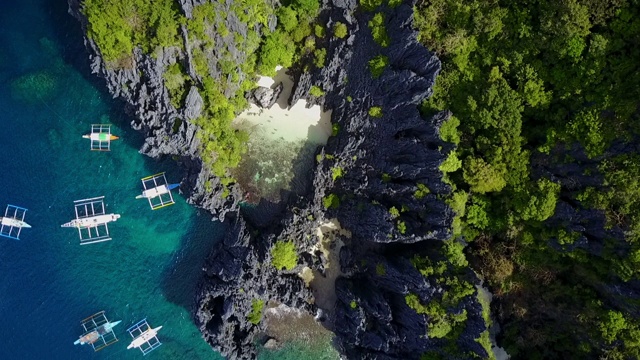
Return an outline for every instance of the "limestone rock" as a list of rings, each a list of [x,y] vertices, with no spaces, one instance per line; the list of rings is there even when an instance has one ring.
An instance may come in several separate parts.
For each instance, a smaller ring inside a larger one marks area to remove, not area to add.
[[[249,92],[247,97],[249,101],[262,108],[268,109],[272,107],[277,101],[284,87],[282,82],[279,82],[275,88],[268,88],[260,86],[253,90]]]

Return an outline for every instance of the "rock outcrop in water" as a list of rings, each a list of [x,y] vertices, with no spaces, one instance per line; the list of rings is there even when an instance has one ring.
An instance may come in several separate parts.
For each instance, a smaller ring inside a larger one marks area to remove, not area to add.
[[[443,350],[448,340],[426,337],[427,319],[406,305],[405,298],[409,293],[416,294],[423,304],[446,290],[421,275],[408,259],[417,253],[430,254],[429,244],[448,238],[454,213],[440,198],[451,190],[441,179],[439,168],[452,146],[439,139],[439,125],[449,116],[445,112],[427,120],[421,117],[417,106],[429,95],[440,68],[439,60],[418,43],[412,26],[412,4],[402,4],[395,8],[381,7],[387,18],[385,26],[391,41],[388,47],[382,48],[374,42],[367,25],[373,14],[360,11],[354,0],[334,0],[324,3],[319,20],[330,28],[338,21],[347,25],[350,34],[346,39],[326,38],[327,64],[321,69],[309,72],[294,69],[296,84],[289,103],[305,98],[313,85],[321,87],[327,95],[311,99],[333,110],[332,119],[336,133],[318,155],[319,162],[313,174],[313,190],[306,196],[293,199],[282,219],[267,228],[252,226],[239,209],[240,190],[236,188],[227,198],[220,196],[223,189],[218,179],[205,171],[198,156],[197,128],[190,122],[201,113],[203,101],[195,86],[190,89],[183,109],[174,109],[162,80],[164,69],[175,59],[187,56],[176,49],[168,49],[152,57],[135,50],[132,69],[113,70],[106,67],[91,39],[85,40],[94,73],[104,78],[112,95],[124,99],[133,118],[132,126],[147,136],[141,152],[152,157],[173,155],[184,168],[185,176],[181,187],[191,202],[210,211],[229,226],[225,238],[213,248],[204,267],[201,290],[196,296],[195,320],[207,342],[229,358],[248,359],[256,357],[254,344],[263,332],[263,325],[249,315],[263,302],[268,307],[282,304],[312,313],[336,334],[338,349],[350,359],[412,359],[428,352],[453,357]],[[485,329],[480,303],[468,298],[451,311],[468,313],[465,325],[455,342],[461,353],[487,357],[485,350],[476,340]],[[277,270],[272,264],[271,247],[276,241],[294,240],[299,254],[297,265],[293,270]],[[367,62],[378,55],[387,56],[388,64],[380,77],[373,79]],[[248,96],[267,108],[275,94],[255,91]],[[87,21],[79,11],[79,0],[69,0],[70,13],[78,18],[86,31]],[[182,10],[188,17],[198,1],[180,1]],[[340,227],[330,234],[319,230],[331,221]],[[414,196],[420,183],[430,192],[419,198]],[[321,291],[313,285],[324,281],[330,285]],[[471,271],[464,276],[472,282],[478,281]]]
[[[278,98],[282,92],[284,85],[280,83],[273,89],[260,86],[246,95],[249,101],[259,106],[259,107],[269,109],[276,103]]]

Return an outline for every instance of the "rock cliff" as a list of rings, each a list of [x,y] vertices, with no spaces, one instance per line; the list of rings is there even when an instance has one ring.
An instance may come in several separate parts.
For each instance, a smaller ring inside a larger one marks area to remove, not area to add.
[[[229,226],[225,238],[212,249],[203,270],[203,281],[196,300],[195,320],[207,342],[230,359],[250,359],[256,357],[255,342],[265,330],[263,323],[252,321],[249,316],[260,300],[269,308],[283,304],[312,314],[336,335],[336,344],[342,353],[352,359],[412,359],[430,351],[453,359],[444,349],[448,340],[426,337],[427,319],[406,305],[405,296],[413,292],[424,304],[447,290],[424,277],[409,261],[417,252],[429,257],[434,252],[430,244],[448,239],[454,214],[441,198],[450,192],[438,168],[452,147],[439,138],[439,125],[449,116],[445,112],[424,120],[417,107],[429,95],[440,68],[440,60],[418,43],[412,26],[412,3],[405,3],[393,8],[382,5],[390,45],[384,48],[375,43],[367,24],[374,15],[358,8],[355,0],[324,1],[319,20],[330,29],[337,21],[347,25],[349,35],[344,40],[328,36],[323,44],[327,51],[327,62],[323,68],[305,72],[302,65],[292,68],[296,84],[290,99],[291,104],[303,98],[333,110],[334,135],[318,155],[318,162],[312,174],[313,189],[305,196],[292,198],[282,218],[267,226],[253,227],[240,210],[241,191],[236,187],[225,199],[220,181],[204,169],[198,155],[197,127],[191,122],[202,110],[202,99],[196,87],[190,89],[183,108],[174,109],[162,80],[164,69],[177,58],[189,62],[189,56],[177,49],[166,49],[153,57],[136,50],[132,59],[134,66],[129,69],[112,70],[106,66],[96,45],[89,39],[85,39],[94,73],[103,78],[113,96],[123,98],[133,119],[131,125],[147,137],[141,152],[152,157],[173,155],[186,172],[181,187],[191,203],[206,209]],[[482,309],[475,297],[468,297],[452,311],[468,313],[467,320],[455,343],[461,353],[487,358],[486,350],[476,340],[486,328],[481,315]],[[295,240],[298,254],[297,266],[291,270],[277,270],[272,264],[271,247],[279,241]],[[372,75],[367,62],[379,55],[387,56],[388,63],[379,78]],[[69,0],[70,13],[79,20],[86,32],[86,20],[80,11],[79,0]],[[273,101],[271,93],[254,93],[247,96],[267,106]],[[188,17],[199,1],[180,1],[182,12]],[[326,94],[318,99],[308,94],[312,86],[320,86]],[[415,196],[419,183],[429,190],[424,196]],[[470,270],[464,276],[471,282],[479,282]]]

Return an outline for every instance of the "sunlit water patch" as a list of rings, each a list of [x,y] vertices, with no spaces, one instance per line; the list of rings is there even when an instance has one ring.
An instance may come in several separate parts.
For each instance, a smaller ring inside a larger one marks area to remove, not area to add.
[[[286,73],[286,69],[280,68],[273,79],[262,76],[258,84],[265,87],[274,87],[282,81],[283,89],[276,103],[269,109],[262,109],[253,104],[234,121],[234,127],[247,131],[250,137],[247,153],[243,157],[240,165],[233,174],[245,190],[248,202],[256,202],[263,198],[275,201],[279,200],[279,190],[300,190],[295,182],[296,176],[306,176],[313,161],[313,155],[318,145],[324,145],[332,132],[330,119],[331,111],[323,112],[318,105],[307,108],[306,100],[300,100],[289,109],[287,102],[293,87],[293,81]]]

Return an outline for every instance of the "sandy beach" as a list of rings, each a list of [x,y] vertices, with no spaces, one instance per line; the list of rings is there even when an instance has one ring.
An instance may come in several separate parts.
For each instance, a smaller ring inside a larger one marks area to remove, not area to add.
[[[325,144],[332,131],[331,126],[331,111],[323,112],[319,106],[306,107],[307,102],[302,99],[289,109],[287,102],[293,88],[293,80],[285,73],[287,69],[279,68],[274,78],[261,76],[256,85],[272,88],[281,81],[284,87],[277,102],[269,109],[262,109],[251,103],[250,108],[239,115],[234,121],[234,126],[248,131],[253,138],[265,138],[274,140],[295,141],[304,139],[317,144]]]

